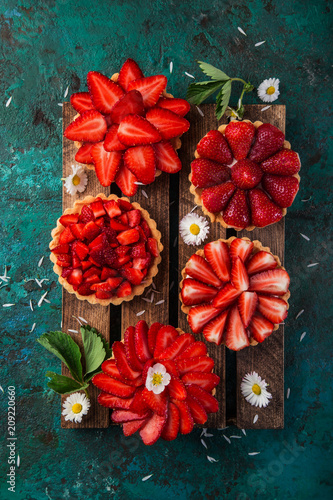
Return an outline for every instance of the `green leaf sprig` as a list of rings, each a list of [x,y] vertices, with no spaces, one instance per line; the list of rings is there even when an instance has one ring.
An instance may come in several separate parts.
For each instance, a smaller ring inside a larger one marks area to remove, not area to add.
[[[45,375],[51,379],[47,384],[49,388],[59,394],[69,394],[83,389],[89,399],[88,389],[89,382],[95,374],[101,372],[101,363],[112,356],[112,350],[107,342],[104,338],[95,328],[85,325],[80,328],[82,338],[83,352],[83,358],[78,344],[66,333],[59,331],[44,333],[37,341],[50,352],[60,359],[66,366],[69,370],[73,378],[48,371]]]
[[[189,102],[198,106],[209,97],[218,91],[216,98],[216,108],[215,113],[217,120],[220,120],[228,107],[231,116],[234,116],[235,118],[242,119],[244,114],[244,107],[242,103],[244,94],[252,91],[254,87],[251,83],[239,78],[232,78],[222,71],[207,63],[201,61],[197,61],[201,70],[212,79],[210,80],[191,83],[188,88],[186,97]],[[238,101],[238,105],[236,110],[229,107],[230,95],[231,97],[232,83],[236,81],[244,83],[241,95]]]

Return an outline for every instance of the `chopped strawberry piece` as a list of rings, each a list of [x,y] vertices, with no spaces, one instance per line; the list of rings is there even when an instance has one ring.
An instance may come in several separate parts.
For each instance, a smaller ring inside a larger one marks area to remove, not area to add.
[[[84,279],[85,284],[86,283],[88,283],[91,285],[95,284],[100,282],[101,278],[97,275],[99,274],[93,274]],[[98,296],[98,292],[96,292],[96,297],[99,298],[110,298],[109,295],[101,297],[101,291]],[[104,292],[102,293],[107,293],[108,295],[108,292]],[[111,296],[113,295],[111,294],[110,294]]]
[[[135,80],[143,78],[144,76],[140,68],[136,62],[132,58],[128,58],[123,65],[120,70],[117,82],[126,92],[130,83]]]
[[[85,224],[91,221],[94,221],[94,216],[92,211],[88,205],[84,205],[82,208],[79,218],[79,222]]]
[[[229,181],[222,184],[204,189],[202,193],[202,201],[204,206],[209,212],[213,213],[217,213],[222,211],[226,207],[236,188],[232,182]]]
[[[248,258],[252,251],[254,246],[253,242],[252,242],[246,238],[236,238],[231,242],[230,249],[230,256],[233,262],[238,256],[243,262],[245,264]]]
[[[282,131],[281,131],[276,127],[268,123],[264,123],[258,127],[255,141],[253,145],[249,155],[249,159],[256,162],[261,162],[275,153],[283,147],[285,137]]]
[[[79,214],[78,213],[74,213],[72,214],[68,214],[61,216],[59,220],[61,224],[65,227],[72,225],[70,224],[75,224],[78,222],[79,218]]]
[[[182,164],[175,150],[172,145],[170,141],[162,141],[152,145],[155,153],[156,163],[156,168],[161,171],[169,173],[176,173],[181,170]]]
[[[255,275],[250,277],[250,290],[266,294],[283,295],[287,293],[289,286],[290,282],[290,278],[287,272],[283,269],[273,269]]]
[[[263,161],[260,165],[263,171],[272,174],[286,176],[293,175],[297,173],[300,169],[301,165],[299,155],[295,152],[289,149],[282,149],[272,156]]]
[[[145,108],[154,106],[157,102],[163,91],[166,87],[167,83],[167,78],[163,75],[155,75],[150,77],[140,78],[135,80],[129,83],[127,90],[129,91],[134,89],[139,91],[143,98]]]
[[[70,243],[75,240],[75,238],[70,229],[70,227],[66,227],[62,233],[60,234],[59,241],[60,244],[65,244]]]
[[[133,196],[136,194],[138,187],[137,181],[138,181],[137,177],[125,166],[123,162],[122,162],[118,171],[115,181],[117,185],[126,196]]]
[[[80,260],[84,260],[87,255],[89,251],[89,249],[87,245],[80,241],[75,241],[73,244],[72,248],[73,250],[77,255],[80,259]]]
[[[297,178],[292,176],[280,176],[268,174],[265,174],[263,178],[262,184],[267,193],[268,193],[276,204],[283,208],[286,208],[291,206],[299,189],[299,182]]]
[[[169,110],[155,107],[149,110],[146,114],[146,118],[159,132],[163,140],[168,140],[174,137],[179,136],[188,131],[190,124],[185,118],[181,117]]]
[[[114,422],[119,423],[125,423],[139,420],[143,420],[150,416],[150,411],[145,414],[140,414],[133,412],[129,410],[116,410],[112,412],[111,418]]]
[[[214,360],[207,356],[199,356],[197,357],[187,358],[179,359],[181,358],[175,360],[176,365],[179,371],[181,377],[183,377],[186,373],[191,372],[202,372],[207,373],[211,372],[214,366]]]
[[[57,257],[57,265],[61,267],[68,267],[72,266],[72,259],[71,255],[65,254],[58,254]]]
[[[259,251],[251,258],[247,265],[247,269],[248,275],[259,273],[263,271],[270,270],[276,268],[277,262],[272,254],[268,252],[264,251]]]
[[[262,179],[263,173],[259,165],[256,163],[248,159],[243,159],[235,163],[231,168],[231,178],[235,186],[241,189],[251,189],[258,185]]]
[[[158,101],[156,105],[161,108],[169,110],[182,117],[186,115],[189,111],[190,109],[190,105],[185,99],[175,98],[171,98],[161,97]]]
[[[111,219],[110,223],[110,227],[114,230],[118,232],[120,232],[124,231],[129,230],[129,226],[127,226],[121,223],[116,219]]]
[[[175,328],[170,325],[166,325],[161,327],[157,333],[155,346],[154,353],[154,358],[158,359],[162,359],[161,355],[179,336],[178,332]],[[166,359],[172,359],[171,357]]]
[[[250,213],[247,200],[246,191],[237,188],[223,213],[223,218],[225,223],[232,227],[239,229],[243,229],[250,225]],[[252,192],[250,190],[250,195]]]
[[[124,378],[133,380],[141,375],[142,369],[140,371],[136,371],[131,368],[127,359],[124,343],[117,341],[112,344],[112,350],[116,361],[116,365],[119,371]]]
[[[92,295],[94,292],[95,291],[91,290],[90,285],[87,283],[83,283],[78,287],[77,291],[79,295],[86,296]]]
[[[190,345],[175,358],[179,359],[188,358],[198,356],[205,356],[207,353],[207,346],[203,343],[205,342],[197,341]],[[165,364],[165,361],[162,362]]]
[[[111,219],[118,216],[122,214],[121,210],[115,200],[112,200],[104,202],[104,208],[107,213]]]
[[[70,102],[72,106],[77,112],[81,114],[86,111],[95,109],[93,104],[89,93],[90,92],[79,92],[71,95],[70,100]]]
[[[235,351],[241,350],[245,347],[249,346],[249,340],[244,326],[241,319],[238,308],[236,304],[231,310],[229,315],[227,329],[225,336],[225,343],[228,348]]]
[[[124,399],[120,397],[114,396],[110,394],[102,392],[98,396],[98,403],[102,406],[109,408],[118,409],[125,409],[125,410],[129,409],[131,404],[133,400],[133,398]]]
[[[129,211],[134,209],[133,205],[128,201],[127,201],[124,199],[121,198],[117,200],[117,202],[118,204],[121,209],[121,210],[125,211]]]
[[[249,324],[254,313],[257,307],[258,302],[258,298],[256,292],[250,292],[246,291],[241,294],[238,300],[238,307],[243,324],[246,328]]]
[[[153,445],[159,438],[166,423],[167,415],[161,416],[156,413],[155,412],[151,418],[148,421],[144,427],[139,432],[144,444],[149,445]]]
[[[83,233],[84,225],[86,224],[80,223],[76,224],[71,225],[71,230],[74,236],[78,239],[83,240],[84,238]]]
[[[110,114],[111,111],[116,102],[124,95],[122,88],[110,79],[98,72],[94,71],[90,71],[87,76],[87,80],[89,92],[93,103],[95,108],[102,113],[106,114]]]
[[[117,134],[120,142],[128,146],[146,145],[158,142],[161,140],[161,136],[157,129],[145,118],[138,115],[127,115],[122,121],[119,126]]]
[[[179,429],[181,434],[188,434],[192,431],[194,426],[194,422],[189,408],[185,401],[173,400],[173,402],[177,407],[179,411],[180,417],[180,422]]]
[[[168,409],[168,417],[165,425],[162,432],[162,439],[169,441],[175,440],[177,436],[179,431],[180,421],[180,414],[178,408],[174,403],[170,402]]]
[[[132,147],[127,149],[124,155],[124,163],[127,168],[133,173],[138,180],[144,184],[149,184],[153,182],[155,178],[156,166],[156,162],[155,158],[154,149],[149,145],[140,146]]]
[[[132,210],[127,212],[128,219],[128,223],[131,228],[133,228],[140,224],[141,220],[141,214],[140,210],[136,209]]]
[[[147,424],[148,420],[149,419],[145,419],[141,420],[136,420],[128,422],[124,422],[122,425],[124,435],[126,436],[130,436],[134,434],[136,432],[141,429]]]
[[[81,261],[77,255],[72,250],[72,266],[74,269],[77,268],[81,267]]]
[[[108,300],[112,298],[114,293],[105,291],[97,290],[95,293],[96,298],[103,300]]]
[[[203,425],[207,420],[208,417],[206,412],[203,407],[196,398],[193,397],[188,395],[186,401],[187,404],[190,410],[194,423]]]
[[[209,373],[193,372],[191,373],[186,373],[182,378],[182,382],[186,385],[195,384],[208,392],[210,392],[218,385],[220,381],[220,377],[213,373]]]
[[[225,309],[231,305],[238,297],[242,292],[242,291],[236,288],[230,283],[228,283],[222,288],[214,299],[213,298],[212,305],[217,308],[224,309]]]
[[[147,238],[151,237],[151,231],[149,226],[146,220],[144,219],[142,219],[141,224],[142,230],[143,230],[145,235]]]
[[[91,110],[85,112],[68,125],[63,135],[68,139],[74,141],[78,141],[94,143],[103,140],[107,130],[107,124],[105,119],[102,114],[95,110]]]
[[[182,300],[185,305],[190,306],[199,304],[203,302],[210,302],[216,295],[218,291],[217,289],[211,286],[198,281],[191,278],[187,278],[183,280],[181,294]]]
[[[152,256],[156,258],[158,257],[160,253],[159,252],[157,240],[154,238],[148,238],[147,244],[148,248],[149,251]]]
[[[69,245],[67,244],[61,244],[51,250],[52,253],[57,254],[67,254],[69,251]]]
[[[191,181],[194,186],[200,188],[206,188],[218,185],[224,183],[230,179],[230,168],[226,166],[211,160],[204,158],[198,158],[191,162]]]
[[[185,272],[193,278],[216,287],[221,287],[222,283],[216,275],[211,267],[207,261],[202,257],[196,254],[194,254],[188,261],[186,265]]]
[[[253,124],[249,122],[243,121],[231,121],[227,126],[225,130],[225,136],[232,151],[233,155],[236,160],[241,160],[246,158],[250,150],[255,134],[256,130]]]
[[[135,391],[135,387],[128,385],[121,381],[110,377],[110,376],[104,373],[99,373],[94,376],[92,380],[93,384],[97,387],[103,391],[111,394],[115,396],[126,398],[132,397]]]
[[[142,392],[142,397],[145,402],[153,412],[161,416],[165,415],[167,411],[167,406],[168,402],[166,393],[164,390],[161,394],[156,394],[152,391],[150,391],[145,387]]]
[[[278,324],[284,321],[288,314],[288,304],[282,299],[275,297],[265,296],[259,295],[258,298],[259,302],[258,307],[259,312],[263,315],[270,321],[273,323]]]
[[[153,356],[156,343],[156,338],[159,331],[162,327],[163,325],[160,323],[156,322],[151,325],[151,326],[148,331],[147,335],[148,339],[148,347],[151,355]]]
[[[147,255],[143,258],[134,258],[133,261],[133,268],[142,270],[142,271],[146,269],[150,266],[151,262],[151,255],[148,253],[145,254]]]
[[[82,261],[81,266],[83,271],[85,271],[89,269],[92,265],[93,264],[89,261]]]
[[[102,186],[109,186],[113,182],[115,178],[121,162],[121,153],[116,151],[108,152],[105,150],[102,142],[94,145],[91,150],[91,154],[93,159],[96,174]]]
[[[119,124],[127,115],[131,114],[143,116],[145,111],[141,94],[136,90],[131,90],[117,101],[111,111],[110,116],[112,123]]]
[[[85,279],[95,274],[97,274],[99,277],[101,274],[101,269],[95,266],[92,266],[84,272],[83,277]]]
[[[197,334],[202,332],[205,325],[214,318],[220,313],[220,309],[215,308],[211,305],[199,305],[191,308],[188,315],[188,321],[191,328],[193,332]],[[214,303],[218,295],[213,302]]]
[[[93,284],[91,287],[92,290],[97,291],[110,292],[118,288],[118,287],[121,283],[123,281],[121,277],[110,277],[104,282]]]
[[[223,335],[225,328],[229,310],[226,310],[220,314],[220,315],[213,319],[204,327],[203,332],[204,337],[207,341],[216,343],[218,345],[222,344]]]
[[[228,165],[232,162],[233,158],[227,142],[224,137],[222,133],[217,130],[210,130],[200,141],[197,146],[197,151],[200,157],[207,158],[218,162],[223,164]]]
[[[138,241],[140,236],[138,231],[134,228],[132,229],[126,230],[118,234],[117,239],[121,246],[122,245],[129,245]]]
[[[83,229],[83,235],[87,240],[91,241],[99,235],[101,231],[101,229],[95,222],[91,221],[86,224],[85,225]]]
[[[91,209],[93,212],[94,216],[96,219],[102,216],[106,213],[104,209],[103,203],[102,203],[101,199],[96,199],[96,201],[95,201],[89,205]]]
[[[253,316],[249,328],[252,336],[256,341],[260,343],[264,341],[272,333],[274,328],[274,324],[260,314],[256,312]]]
[[[248,289],[249,287],[249,278],[244,264],[240,257],[236,257],[233,262],[232,266],[231,279],[232,283],[237,290],[244,291]]]
[[[187,388],[188,393],[199,402],[207,413],[216,413],[218,410],[218,401],[208,392],[200,387],[196,385],[188,385]]]
[[[138,359],[136,352],[135,345],[135,329],[133,326],[129,326],[125,332],[124,337],[124,343],[127,359],[129,364],[132,369],[138,371],[142,371],[143,366],[142,362]]]
[[[208,262],[218,277],[222,282],[226,282],[230,280],[230,272],[231,266],[229,254],[229,250],[228,245],[224,242],[218,240],[209,243],[205,245],[204,250],[205,257]]]
[[[144,320],[140,320],[135,327],[135,347],[136,353],[140,361],[144,362],[148,361],[151,357],[149,350],[147,332],[148,334],[148,325]]]
[[[76,153],[75,157],[75,161],[84,164],[91,164],[93,161],[91,154],[91,150],[94,144],[93,143],[85,142],[78,150]]]

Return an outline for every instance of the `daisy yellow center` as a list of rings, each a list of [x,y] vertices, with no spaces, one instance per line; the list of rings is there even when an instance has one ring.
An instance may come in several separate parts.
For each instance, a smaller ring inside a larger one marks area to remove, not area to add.
[[[162,379],[163,377],[161,373],[155,373],[153,376],[153,377],[152,381],[153,385],[160,385],[162,383]]]
[[[196,224],[194,223],[193,225],[192,223],[189,229],[190,233],[194,235],[198,235],[200,231],[200,227]]]
[[[72,180],[73,185],[76,186],[80,184],[80,178],[79,176],[75,174]]]
[[[82,410],[82,405],[78,403],[75,403],[72,407],[72,412],[76,414],[80,413]]]
[[[254,384],[252,387],[252,392],[257,395],[260,395],[261,393],[261,389],[259,385],[258,384]]]
[[[266,93],[266,94],[271,95],[275,93],[275,87],[273,86],[271,86],[267,88]]]

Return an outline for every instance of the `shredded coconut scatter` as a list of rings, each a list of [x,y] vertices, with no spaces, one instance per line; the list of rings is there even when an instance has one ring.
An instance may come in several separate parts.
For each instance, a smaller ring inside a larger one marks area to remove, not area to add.
[[[286,399],[289,399],[290,393],[290,388],[287,389]]]
[[[12,98],[12,96],[10,96],[6,103],[6,107],[8,107],[10,105]]]
[[[231,444],[231,441],[227,436],[223,435],[223,436],[228,443]]]
[[[267,41],[262,41],[257,43],[256,42],[255,47],[256,47],[260,46],[266,42]]]
[[[258,419],[258,414],[256,414],[253,420],[254,425],[257,421]]]
[[[78,333],[78,331],[73,329],[69,329],[68,332],[73,333]]]
[[[203,439],[201,439],[201,442],[203,446],[207,449],[208,448],[207,445]]]
[[[35,322],[32,326],[31,330],[30,331],[31,334],[34,330],[36,326],[36,324]]]
[[[204,117],[204,114],[202,110],[197,106],[196,107],[196,108],[199,114],[203,117]]]
[[[145,312],[145,310],[143,310],[139,312],[135,315],[137,316],[140,316],[144,314]]]
[[[231,436],[230,437],[230,438],[239,439],[241,439],[241,436],[233,435]]]
[[[146,477],[142,478],[142,482],[144,482],[151,478],[153,475],[154,474],[149,474],[151,475],[145,476]]]
[[[15,305],[14,303],[10,303],[6,304],[3,304],[3,307],[11,307]]]
[[[163,300],[161,300],[154,304],[156,305],[160,305],[164,303],[165,302],[164,298]]]
[[[243,29],[239,27],[237,28],[239,32],[243,34],[245,36],[247,36]]]
[[[305,199],[300,200],[303,202],[307,202],[311,200],[312,196],[310,196],[310,197],[306,199]]]
[[[312,267],[319,265],[318,261],[317,263],[312,263],[306,266],[309,268]]]
[[[245,429],[241,429],[244,435],[246,436],[246,432]]]
[[[297,315],[295,319],[297,319],[303,314],[304,310],[303,308]]]
[[[261,109],[261,112],[263,112],[267,110],[272,106],[270,105],[266,106]]]
[[[30,307],[31,311],[34,311],[32,303],[32,301],[30,298]]]
[[[248,453],[249,456],[253,456],[261,453],[259,452],[252,452]]]
[[[195,211],[198,206],[199,205],[197,205],[195,205],[190,212],[191,213],[193,213],[194,209]]]
[[[171,60],[169,68],[170,72],[171,75],[173,71],[173,63]]]
[[[207,455],[207,458],[209,462],[214,463],[212,462],[217,462],[219,461],[214,458]]]
[[[41,297],[38,303],[38,307],[40,307],[42,304],[45,298],[48,293],[49,292],[45,292]]]
[[[305,240],[310,241],[310,238],[307,236],[301,233],[300,234]]]
[[[41,267],[42,264],[44,259],[44,256],[42,256],[38,263],[38,267]]]
[[[143,196],[148,199],[148,196],[145,190],[142,189],[141,191]]]
[[[64,93],[64,98],[66,98],[68,94],[69,88],[69,87],[68,85]]]
[[[302,341],[306,335],[307,332],[303,332],[300,337],[300,342],[302,342]]]
[[[87,324],[88,323],[87,320],[86,320],[83,318],[79,316],[78,318],[83,322]]]
[[[185,75],[193,79],[195,79],[195,77],[191,74],[190,74],[187,72],[185,72]]]

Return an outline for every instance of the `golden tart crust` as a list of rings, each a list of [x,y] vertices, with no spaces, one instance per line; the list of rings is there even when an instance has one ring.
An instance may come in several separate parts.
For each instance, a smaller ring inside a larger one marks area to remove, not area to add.
[[[252,256],[260,251],[265,251],[271,253],[278,264],[276,268],[286,270],[281,264],[280,258],[272,253],[269,247],[264,247],[259,240],[254,240],[253,243],[254,245],[251,256]],[[180,292],[179,297],[181,304],[181,309],[187,316],[191,307],[183,304],[182,298]],[[238,237],[233,236],[225,240],[221,238],[217,241],[225,242],[229,248],[233,240]],[[287,304],[287,309],[289,309],[289,304],[288,300],[290,296],[289,290],[287,293],[279,298],[283,299]],[[186,265],[181,272],[182,279],[179,286],[181,290],[183,282],[187,275],[185,269]],[[204,252],[203,248],[196,251],[196,254],[204,258],[205,258]],[[249,340],[252,347],[259,343],[251,336]],[[274,324],[274,328],[273,331],[277,330],[281,324]],[[251,241],[249,238],[243,236],[243,240]],[[225,344],[223,340],[221,345]]]
[[[144,279],[144,282],[139,285],[132,285],[133,293],[128,296],[119,298],[115,297],[110,299],[98,299],[94,294],[86,296],[80,295],[66,279],[61,276],[63,268],[56,264],[58,258],[51,251],[50,258],[54,265],[53,270],[58,276],[59,283],[70,293],[75,294],[79,300],[85,300],[92,304],[99,304],[105,306],[112,305],[119,305],[124,301],[131,301],[134,297],[142,294],[145,288],[149,286],[158,272],[158,266],[162,260],[160,255],[164,248],[161,242],[161,234],[157,227],[156,222],[150,218],[149,213],[145,210],[136,202],[130,202],[129,198],[124,197],[120,198],[113,194],[109,195],[108,198],[105,194],[101,193],[96,196],[88,196],[81,200],[76,200],[73,207],[66,209],[62,215],[77,213],[81,213],[83,206],[91,204],[96,198],[100,198],[104,201],[116,200],[120,199],[131,203],[135,209],[139,209],[142,217],[147,223],[151,231],[152,237],[156,239],[158,246],[159,256],[154,258],[152,263],[148,270],[147,274]],[[57,226],[51,231],[52,240],[49,245],[50,251],[59,245],[60,234],[64,231],[64,227],[60,222],[60,217],[57,221]]]

